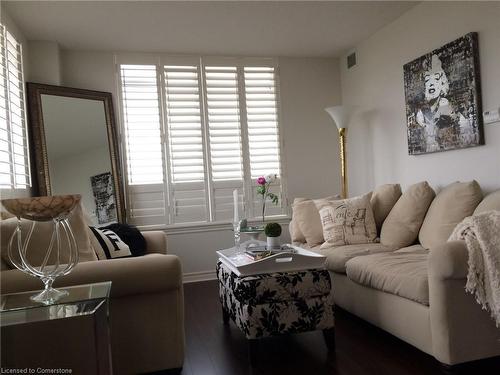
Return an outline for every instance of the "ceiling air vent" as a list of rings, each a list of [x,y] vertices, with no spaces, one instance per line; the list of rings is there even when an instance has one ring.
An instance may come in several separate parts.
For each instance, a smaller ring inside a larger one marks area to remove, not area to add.
[[[349,69],[356,65],[356,53],[354,52],[347,56],[347,65],[348,69]]]

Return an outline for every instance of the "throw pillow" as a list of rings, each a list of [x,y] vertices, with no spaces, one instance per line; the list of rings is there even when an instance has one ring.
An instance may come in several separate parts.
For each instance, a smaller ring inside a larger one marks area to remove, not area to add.
[[[325,242],[322,246],[326,247],[368,243],[375,242],[377,237],[377,231],[372,209],[370,202],[371,193],[362,196],[353,198],[333,201],[323,201],[317,202],[322,225]]]
[[[135,226],[127,224],[115,223],[100,229],[108,229],[115,233],[122,241],[128,245],[133,256],[143,256],[146,252],[147,246],[145,238],[142,234]]]
[[[475,180],[468,182],[455,182],[445,187],[436,197],[431,204],[423,222],[419,235],[419,240],[422,246],[428,249],[446,242],[455,228],[464,218],[473,214],[474,210],[482,200],[483,196],[480,186]]]
[[[77,244],[79,256],[79,262],[93,261],[97,259],[90,242],[89,233],[84,218],[83,211],[79,203],[70,214],[68,219]],[[34,230],[26,253],[29,261],[32,266],[40,266],[44,259],[49,245],[53,230],[53,221],[46,222],[36,222]],[[15,268],[8,256],[7,246],[10,239],[17,226],[17,218],[13,217],[8,219],[0,221],[1,251],[2,258],[11,268]],[[21,225],[23,233],[27,233],[32,224],[32,221],[22,219]],[[52,252],[46,264],[50,265],[54,264],[56,259],[56,252]],[[69,253],[63,252],[60,259],[67,262]]]
[[[497,190],[487,195],[479,204],[474,211],[474,215],[475,215],[489,211],[494,211],[492,210],[500,211],[500,190]]]
[[[300,228],[297,222],[296,215],[297,206],[296,205],[301,202],[307,201],[309,199],[303,198],[295,198],[293,203],[292,206],[292,219],[289,224],[289,229],[291,237],[292,242],[301,243],[305,243],[306,241],[305,237]]]
[[[384,245],[399,248],[410,246],[416,241],[418,234],[426,213],[431,203],[435,196],[435,192],[426,181],[424,181],[410,186],[402,195],[398,200],[383,223],[380,235],[380,242]]]
[[[385,184],[377,187],[373,192],[372,197],[370,202],[372,207],[377,228],[379,232],[384,221],[402,194],[401,187],[399,184]]]
[[[315,246],[324,242],[323,231],[321,221],[318,210],[315,203],[317,201],[327,201],[337,199],[339,198],[337,196],[327,197],[328,198],[314,200],[310,199],[301,200],[294,202],[292,209],[293,209],[293,217],[295,223],[303,237],[309,246]],[[298,234],[296,238],[301,238]]]
[[[93,234],[91,238],[92,243],[98,259],[100,260],[109,259],[121,258],[126,257],[131,257],[132,255],[129,247],[126,243],[122,241],[118,235],[109,229],[101,228],[90,227],[90,229]]]

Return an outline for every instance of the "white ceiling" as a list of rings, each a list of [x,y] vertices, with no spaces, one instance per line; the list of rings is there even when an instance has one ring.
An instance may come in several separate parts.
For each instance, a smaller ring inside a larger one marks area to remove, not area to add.
[[[64,49],[166,52],[188,54],[197,54],[263,56],[338,56],[398,17],[416,4],[416,2],[394,1],[334,1],[326,2],[304,1],[297,2],[269,1],[194,2],[150,1],[66,1],[62,2],[46,1],[27,2],[23,1],[2,1],[4,7],[29,40],[44,40],[57,41]]]

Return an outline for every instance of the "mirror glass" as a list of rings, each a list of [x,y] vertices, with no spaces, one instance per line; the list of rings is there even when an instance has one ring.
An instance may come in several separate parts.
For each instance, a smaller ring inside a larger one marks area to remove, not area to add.
[[[105,224],[117,221],[117,213],[106,121],[105,109],[103,101],[54,95],[42,94],[41,101],[51,189],[53,195],[66,194],[81,194],[84,208],[89,215],[93,224]]]

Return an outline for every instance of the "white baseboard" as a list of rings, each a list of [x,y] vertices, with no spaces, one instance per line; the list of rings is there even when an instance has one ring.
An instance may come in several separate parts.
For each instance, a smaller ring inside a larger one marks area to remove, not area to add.
[[[188,273],[184,273],[183,278],[183,283],[188,283],[199,282],[203,281],[216,280],[217,279],[216,275],[215,270],[211,270],[209,271],[194,272]]]

